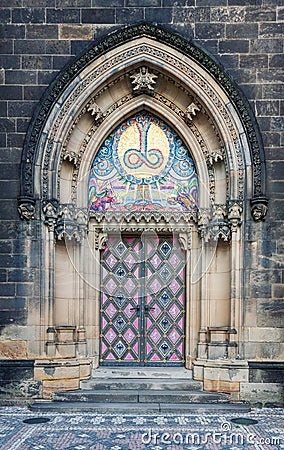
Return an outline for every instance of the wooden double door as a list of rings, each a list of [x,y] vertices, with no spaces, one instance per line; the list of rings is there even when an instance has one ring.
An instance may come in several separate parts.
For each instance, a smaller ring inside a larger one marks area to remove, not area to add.
[[[147,233],[137,236],[109,236],[105,249],[101,252],[101,295],[100,316],[101,320],[100,329],[100,364],[116,366],[121,365],[145,365],[156,366],[184,364],[185,280],[185,256],[176,237]]]

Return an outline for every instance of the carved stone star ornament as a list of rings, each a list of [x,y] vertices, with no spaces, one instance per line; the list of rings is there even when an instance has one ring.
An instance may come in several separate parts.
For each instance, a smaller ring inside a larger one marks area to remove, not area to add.
[[[155,79],[159,77],[158,76],[150,72],[148,68],[144,66],[143,66],[138,71],[129,77],[133,79],[132,84],[134,85],[133,90],[133,91],[138,92],[145,92],[150,91],[150,92],[154,91],[154,87],[152,86],[156,83]]]

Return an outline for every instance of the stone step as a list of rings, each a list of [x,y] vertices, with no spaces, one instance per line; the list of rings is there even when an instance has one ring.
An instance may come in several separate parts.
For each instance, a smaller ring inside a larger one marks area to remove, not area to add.
[[[174,404],[185,403],[224,403],[229,402],[229,397],[227,394],[206,392],[202,391],[175,391],[147,390],[123,389],[121,390],[87,390],[69,391],[54,393],[53,396],[53,400],[65,402],[83,402],[106,403],[118,403],[122,402],[133,403],[170,403]]]
[[[83,402],[76,401],[72,402],[56,401],[37,401],[30,405],[30,411],[51,412],[66,412],[70,413],[75,412],[94,412],[105,413],[128,414],[134,415],[153,413],[157,414],[160,413],[192,414],[196,415],[205,413],[206,415],[211,414],[240,413],[245,413],[250,411],[250,404],[240,403],[184,403],[179,404],[159,403],[138,403],[129,403],[125,402],[121,403],[105,403]]]
[[[123,389],[146,390],[151,390],[149,389],[168,391],[168,390],[175,391],[196,391],[202,390],[203,386],[201,382],[190,379],[179,379],[175,380],[166,378],[153,379],[141,378],[118,378],[120,379],[108,378],[104,379],[98,378],[91,378],[93,379],[81,381],[80,385],[81,389],[86,390],[119,390]]]
[[[145,378],[148,379],[152,378],[154,379],[159,378],[176,379],[192,379],[192,371],[184,368],[185,367],[139,367],[141,368],[133,367],[123,367],[117,368],[100,366],[99,368],[92,370],[92,377],[95,378],[137,378],[141,379]]]

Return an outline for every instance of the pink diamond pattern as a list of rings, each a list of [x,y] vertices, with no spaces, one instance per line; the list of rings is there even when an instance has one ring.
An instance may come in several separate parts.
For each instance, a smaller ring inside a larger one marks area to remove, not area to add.
[[[109,317],[111,318],[116,314],[117,310],[111,303],[106,309],[106,312],[108,316]]]
[[[175,304],[173,304],[169,310],[169,313],[175,320],[176,318],[179,314],[180,312],[180,308]]]
[[[157,293],[161,288],[161,286],[160,282],[156,279],[154,280],[153,281],[150,286],[151,290],[153,293]]]
[[[180,261],[180,258],[175,254],[174,254],[170,257],[169,261],[174,269],[175,268],[178,266],[178,265]]]
[[[154,268],[157,269],[161,263],[161,260],[157,254],[150,260],[152,261],[150,261]]]
[[[117,285],[113,279],[112,278],[106,283],[105,287],[106,287],[108,292],[111,294],[113,293]]]
[[[117,260],[111,253],[106,260],[106,261],[108,265],[111,269],[113,268],[117,261]]]
[[[130,269],[132,268],[136,261],[133,255],[132,254],[128,254],[126,258],[124,260],[125,263],[128,267]]]
[[[153,316],[156,320],[159,315],[160,315],[161,311],[161,310],[158,304],[154,304],[153,307],[154,308],[151,312],[150,310],[150,314],[152,315],[152,318]]]
[[[157,329],[156,327],[151,333],[150,336],[151,340],[156,344],[159,340],[161,337],[161,335]]]
[[[173,341],[174,345],[178,340],[180,337],[180,335],[176,329],[174,329],[170,332],[169,336],[168,336],[172,343]]]
[[[172,292],[176,293],[180,287],[180,286],[176,279],[175,279],[171,282],[170,286],[170,290],[171,288]]]
[[[127,290],[129,294],[132,292],[135,287],[135,283],[133,282],[131,278],[128,278],[125,284],[124,285],[124,286]]]
[[[112,343],[114,339],[115,339],[117,334],[116,333],[112,328],[110,328],[105,335],[105,336],[110,344],[111,343]]]
[[[135,335],[133,331],[129,328],[124,334],[124,337],[129,344],[133,339],[134,339]]]

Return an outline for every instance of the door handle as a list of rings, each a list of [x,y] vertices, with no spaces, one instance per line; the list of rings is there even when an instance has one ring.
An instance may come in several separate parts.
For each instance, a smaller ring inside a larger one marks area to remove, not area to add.
[[[149,305],[145,305],[144,308],[145,312],[154,311],[155,309],[155,307],[150,307]]]
[[[140,310],[140,305],[138,305],[135,307],[130,308],[130,311],[132,311],[136,310],[138,313]]]

